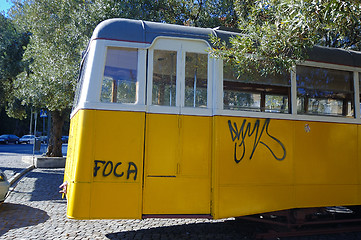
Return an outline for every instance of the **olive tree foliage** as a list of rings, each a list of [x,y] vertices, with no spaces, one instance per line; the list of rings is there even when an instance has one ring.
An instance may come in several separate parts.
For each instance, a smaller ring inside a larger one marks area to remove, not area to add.
[[[0,108],[4,107],[6,111],[9,116],[16,117],[21,119],[26,116],[25,109],[20,103],[20,100],[14,96],[15,89],[13,82],[17,75],[23,71],[26,67],[26,63],[22,62],[22,57],[29,40],[29,34],[26,32],[19,32],[15,27],[12,21],[8,18],[2,13],[0,13],[0,26],[1,24],[0,33]]]
[[[280,74],[286,71],[290,71],[291,67],[298,61],[304,61],[307,57],[307,51],[315,45],[343,48],[347,49],[360,50],[361,30],[361,7],[360,0],[353,1],[335,0],[266,0],[253,1],[251,0],[246,1],[236,0],[235,5],[238,20],[237,27],[242,34],[231,39],[229,45],[216,38],[212,39],[215,47],[210,51],[214,56],[222,58],[233,65],[239,71],[238,74],[253,74],[270,75]]]
[[[30,42],[25,52],[23,62],[29,63],[28,68],[16,77],[13,85],[17,90],[15,95],[23,105],[29,105],[38,109],[45,108],[51,112],[52,120],[51,138],[48,147],[47,156],[61,156],[61,132],[64,121],[69,115],[73,100],[82,52],[86,49],[87,44],[96,25],[106,19],[118,17],[205,27],[214,27],[218,25],[234,25],[237,21],[233,3],[233,0],[126,0],[119,1],[112,0],[12,0],[14,6],[8,14],[14,22],[23,32],[31,32]]]
[[[21,99],[23,105],[29,105],[37,109],[43,108],[48,109],[52,117],[52,125],[47,154],[49,156],[62,156],[61,147],[61,138],[64,121],[69,115],[69,110],[72,105],[78,66],[80,58],[80,52],[78,39],[81,37],[74,35],[72,21],[69,9],[71,9],[70,1],[30,0],[14,1],[14,7],[9,13],[14,22],[21,27],[24,31],[31,32],[30,41],[24,55],[23,61],[30,63],[27,70],[18,75],[14,82],[14,86],[17,90],[15,94],[17,98]]]

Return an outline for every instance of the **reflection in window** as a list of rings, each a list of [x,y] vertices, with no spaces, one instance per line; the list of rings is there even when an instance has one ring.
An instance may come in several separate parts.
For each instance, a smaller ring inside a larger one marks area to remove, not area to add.
[[[290,113],[290,103],[288,100],[290,96],[290,75],[288,72],[281,75],[264,77],[256,73],[253,75],[245,75],[237,76],[237,69],[235,69],[229,64],[225,62],[223,72],[223,90],[224,109],[235,110],[257,111],[281,113]]]
[[[185,75],[185,107],[207,107],[207,73],[208,57],[206,54],[190,53],[186,52]]]
[[[353,105],[354,88],[353,85],[353,76],[352,72],[321,68],[301,66],[297,66],[297,97],[298,95],[297,104],[297,112],[300,114],[312,114],[338,116],[347,116],[351,117],[354,116]]]
[[[265,98],[265,111],[267,112],[288,113],[288,98],[287,96],[277,95],[266,95]]]
[[[153,67],[153,78],[152,101],[152,105],[176,106],[176,64],[177,52],[175,51],[154,50]]]
[[[124,103],[136,103],[137,93],[137,50],[132,49],[120,48],[107,48],[107,54],[102,85],[101,96],[101,102]]]

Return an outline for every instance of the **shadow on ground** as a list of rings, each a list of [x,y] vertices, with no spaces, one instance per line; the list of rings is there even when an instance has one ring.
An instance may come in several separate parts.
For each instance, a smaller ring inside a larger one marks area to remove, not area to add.
[[[7,203],[6,202],[0,205],[0,236],[1,236],[11,229],[37,225],[46,221],[50,218],[45,211],[35,208],[24,205],[19,204]]]
[[[176,240],[183,239],[226,239],[235,239],[239,240],[254,239],[254,230],[258,227],[253,223],[241,223],[236,220],[231,220],[223,222],[203,223],[196,223],[173,226],[158,227],[133,231],[122,232],[114,233],[107,234],[106,237],[112,240],[125,239],[178,239]]]
[[[62,194],[59,193],[59,186],[63,183],[64,173],[64,169],[43,169],[39,171],[32,170],[24,175],[25,179],[20,177],[20,181],[24,181],[28,182],[20,187],[16,185],[20,182],[18,181],[12,185],[16,187],[9,193],[15,192],[13,193],[28,193],[29,189],[31,190],[30,195],[30,201],[57,201],[66,203],[66,200],[62,198]],[[6,170],[11,172],[11,170],[15,171],[18,170],[14,168],[10,168]]]
[[[30,202],[31,201],[42,201],[61,200],[62,196],[59,192],[59,186],[63,183],[64,173],[64,169],[44,169],[40,172],[35,172],[33,171],[26,175],[26,177],[31,178],[36,178],[34,192],[31,196]],[[65,199],[63,203],[66,203]]]
[[[106,237],[112,240],[141,239],[166,239],[179,240],[184,239],[211,240],[218,239],[235,240],[233,239],[244,240],[256,239],[257,234],[264,233],[271,230],[263,224],[239,219],[234,220],[228,220],[223,222],[203,223],[196,223],[172,226],[157,227],[132,231],[128,231],[106,234]],[[354,232],[330,234],[323,232],[322,235],[303,236],[285,237],[277,238],[279,237],[269,238],[270,239],[295,240],[357,240],[361,239],[361,232]]]

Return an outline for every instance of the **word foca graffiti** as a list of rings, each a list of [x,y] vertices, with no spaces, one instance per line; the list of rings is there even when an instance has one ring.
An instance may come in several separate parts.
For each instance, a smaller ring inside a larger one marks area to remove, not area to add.
[[[252,158],[257,148],[260,144],[266,147],[275,159],[281,161],[285,159],[286,155],[286,151],[285,147],[281,141],[275,137],[270,134],[269,131],[270,119],[266,119],[262,125],[261,122],[258,118],[253,124],[244,119],[241,126],[239,128],[237,123],[230,120],[228,120],[228,124],[232,140],[234,143],[234,162],[239,163],[245,157],[246,149],[246,142],[249,143],[249,142],[253,143],[252,151],[251,151],[249,159],[253,159]],[[283,156],[277,156],[268,144],[264,141],[262,141],[262,138],[265,134],[278,144],[282,148],[283,152]]]
[[[99,169],[102,174],[103,177],[106,177],[110,175],[114,175],[114,176],[119,178],[124,176],[127,180],[130,179],[131,175],[133,176],[133,180],[135,181],[137,177],[138,169],[135,163],[131,162],[128,162],[128,165],[122,169],[122,162],[119,162],[115,164],[111,161],[94,160],[94,166],[93,177],[97,177]],[[125,174],[126,171],[126,176]]]

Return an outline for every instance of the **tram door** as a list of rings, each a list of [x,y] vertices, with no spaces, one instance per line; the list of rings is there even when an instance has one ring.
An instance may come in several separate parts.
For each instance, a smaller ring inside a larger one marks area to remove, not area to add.
[[[146,116],[144,180],[143,195],[143,214],[147,215],[200,214],[210,214],[211,210],[211,156],[212,134],[212,117],[205,114],[188,114],[180,109],[189,109],[190,113],[195,112],[201,113],[207,109],[208,63],[208,55],[185,51],[183,46],[182,50],[155,50],[150,52],[150,59],[154,62],[148,63],[152,70],[151,76],[152,80],[152,91],[148,90],[148,102],[151,101],[153,106],[149,107],[150,111]],[[173,42],[172,47],[177,46]],[[168,45],[162,43],[163,47]]]

